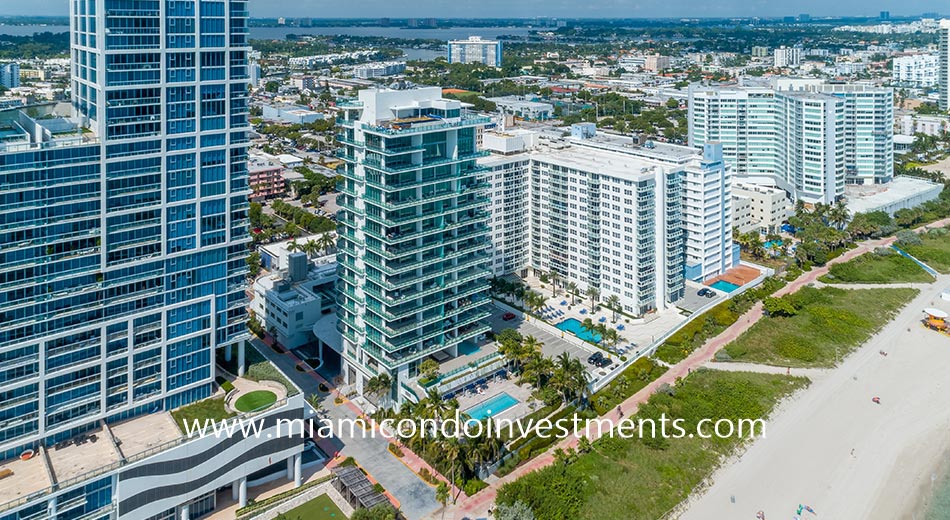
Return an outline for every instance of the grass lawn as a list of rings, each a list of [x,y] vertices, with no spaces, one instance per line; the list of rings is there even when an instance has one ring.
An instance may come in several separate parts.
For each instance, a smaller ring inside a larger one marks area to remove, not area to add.
[[[282,372],[278,369],[265,358],[249,340],[245,348],[245,373],[244,378],[254,381],[269,380],[281,383],[287,390],[289,396],[296,395],[298,392],[297,388],[284,376]],[[223,349],[219,350],[216,356],[216,363],[217,363],[233,374],[237,374],[237,345],[232,345],[232,357],[230,361],[225,361],[223,353]]]
[[[238,398],[234,406],[238,410],[242,412],[247,412],[259,410],[276,402],[276,393],[265,390],[256,390],[248,393]]]
[[[894,254],[881,255],[874,253],[867,253],[847,262],[832,265],[828,275],[822,276],[821,281],[829,283],[930,283],[934,279],[914,261],[899,254],[895,250]]]
[[[726,352],[736,361],[796,367],[829,367],[835,364],[836,357],[843,358],[891,320],[898,311],[918,294],[917,289],[867,289],[855,290],[827,287],[820,289],[806,287],[795,293],[784,297],[798,312],[792,316],[772,316],[761,319],[735,341],[726,347]]]
[[[326,495],[322,495],[304,504],[285,513],[285,517],[289,520],[327,520],[331,519],[338,520],[344,520],[347,518],[330,498]]]
[[[690,492],[740,443],[738,439],[702,439],[698,437],[671,439],[633,436],[627,439],[606,437],[594,443],[592,452],[580,455],[570,464],[554,464],[503,486],[498,494],[498,502],[508,504],[521,500],[530,506],[538,520],[623,518],[633,520],[655,520],[689,496]],[[717,371],[701,368],[682,380],[672,394],[655,393],[638,413],[636,418],[651,418],[658,422],[661,412],[671,419],[683,419],[682,426],[686,432],[695,432],[697,422],[703,418],[722,419],[754,419],[767,416],[778,400],[809,384],[807,379],[778,375]]]
[[[193,426],[197,420],[199,427],[203,426],[207,420],[220,421],[234,416],[234,414],[229,412],[225,409],[224,398],[205,399],[175,410],[171,412],[174,418],[183,432],[187,432],[184,426],[186,424]]]
[[[907,252],[934,269],[944,274],[950,273],[950,236],[944,234],[943,236],[938,232],[933,231],[928,233],[923,233],[920,235],[923,242],[921,245],[908,246],[903,249]]]

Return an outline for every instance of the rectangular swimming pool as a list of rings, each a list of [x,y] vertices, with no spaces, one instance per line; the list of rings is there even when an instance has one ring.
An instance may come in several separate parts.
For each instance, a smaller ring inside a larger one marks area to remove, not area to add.
[[[490,416],[496,416],[502,412],[518,404],[518,400],[505,392],[502,392],[468,409],[463,412],[473,419],[480,420],[487,418]]]
[[[601,341],[601,336],[590,331],[582,327],[581,322],[575,318],[569,318],[560,322],[556,326],[559,330],[570,332],[582,340],[598,343]]]
[[[723,280],[719,280],[710,285],[714,289],[728,293],[733,292],[741,286]]]

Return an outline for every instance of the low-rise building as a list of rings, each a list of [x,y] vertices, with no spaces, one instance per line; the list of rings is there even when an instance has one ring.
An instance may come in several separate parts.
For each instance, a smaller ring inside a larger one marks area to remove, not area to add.
[[[293,124],[308,124],[320,120],[325,119],[326,116],[322,113],[311,110],[309,108],[295,105],[263,105],[263,119],[282,121]]]
[[[335,296],[336,270],[335,256],[325,256],[312,260],[304,252],[293,252],[288,255],[288,268],[280,270],[258,277],[253,286],[254,296],[250,307],[265,329],[273,335],[280,344],[287,348],[294,349],[314,341],[313,328],[315,323],[325,315],[334,314],[336,310]]]
[[[742,199],[739,203],[742,207],[748,206],[748,221],[744,216],[740,216],[738,221],[734,219],[734,226],[744,228],[757,229],[764,232],[778,232],[783,222],[791,215],[792,206],[785,191],[779,188],[746,183],[733,183],[732,188],[733,200]]]
[[[249,178],[249,184],[253,192],[250,198],[255,201],[260,201],[276,197],[282,196],[286,193],[287,183],[282,174],[283,168],[280,163],[260,154],[253,154],[249,156],[248,168]]]
[[[943,184],[933,182],[923,179],[906,176],[898,176],[892,182],[882,186],[849,186],[846,194],[848,210],[853,214],[880,211],[884,211],[891,215],[901,209],[912,208],[931,200],[937,199],[944,188]]]
[[[511,114],[521,119],[533,121],[543,121],[554,117],[554,106],[550,104],[529,99],[524,96],[511,95],[507,96],[488,98],[488,100],[496,104],[496,106],[507,114]]]
[[[406,68],[406,62],[382,62],[380,63],[372,63],[356,67],[353,71],[354,76],[362,79],[366,79],[389,76],[402,73]]]

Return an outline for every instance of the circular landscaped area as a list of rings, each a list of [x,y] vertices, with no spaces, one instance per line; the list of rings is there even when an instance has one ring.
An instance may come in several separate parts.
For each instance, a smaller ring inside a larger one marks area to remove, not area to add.
[[[278,398],[274,392],[266,390],[255,390],[239,397],[234,404],[234,408],[240,412],[248,412],[262,409],[275,403]]]

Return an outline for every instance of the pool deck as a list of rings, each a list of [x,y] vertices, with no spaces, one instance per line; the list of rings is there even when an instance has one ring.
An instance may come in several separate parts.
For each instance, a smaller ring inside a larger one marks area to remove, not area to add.
[[[757,269],[744,265],[740,265],[732,268],[722,275],[708,280],[703,283],[710,287],[718,281],[724,281],[740,287],[756,279],[762,273]]]
[[[499,379],[487,382],[488,390],[481,394],[466,391],[455,396],[459,403],[459,409],[465,411],[504,392],[519,401],[518,403],[500,413],[491,415],[495,418],[504,418],[515,419],[524,416],[543,405],[531,397],[532,388],[528,385],[520,386],[512,379]]]

